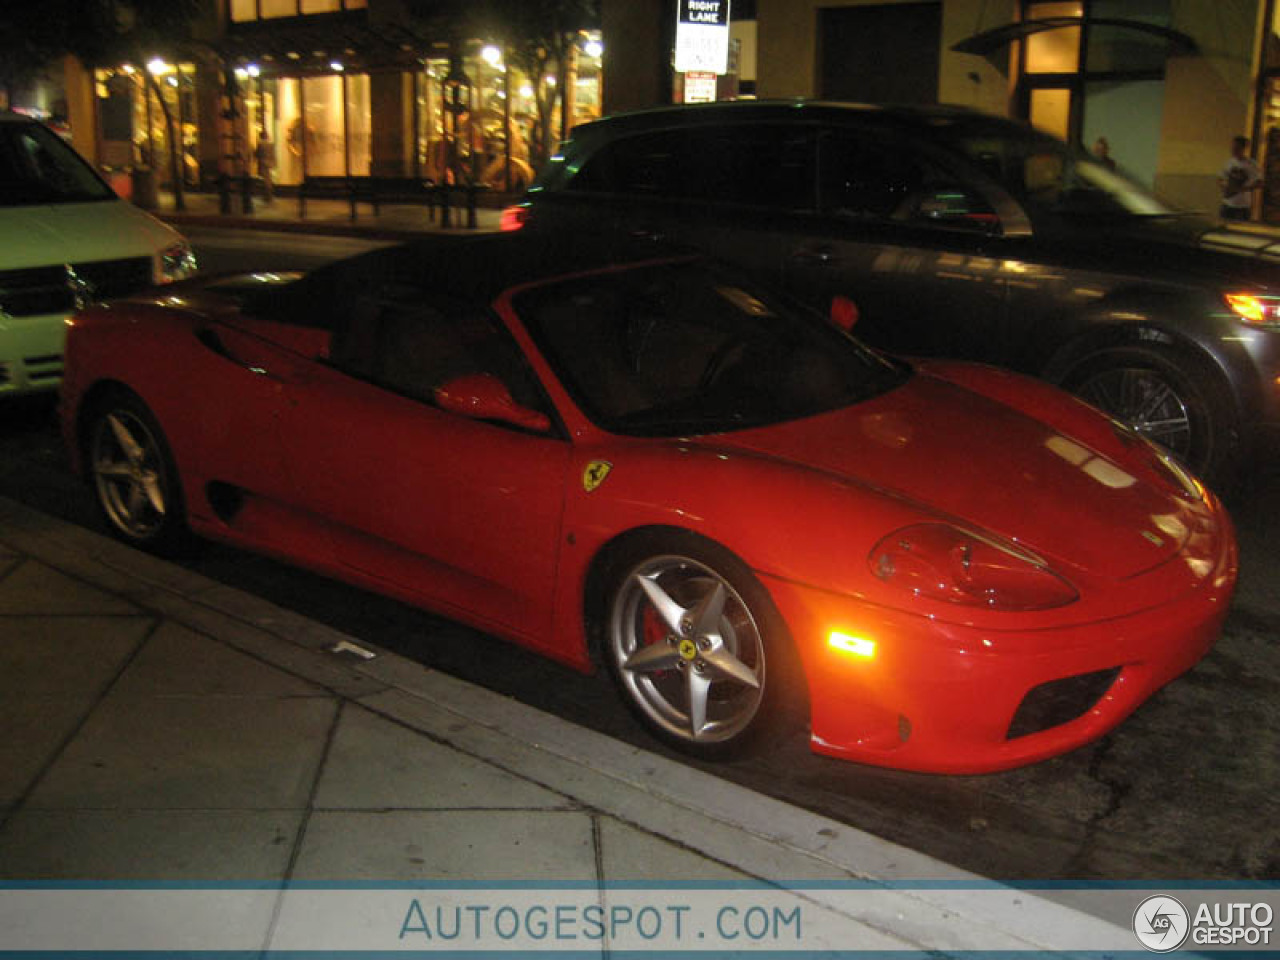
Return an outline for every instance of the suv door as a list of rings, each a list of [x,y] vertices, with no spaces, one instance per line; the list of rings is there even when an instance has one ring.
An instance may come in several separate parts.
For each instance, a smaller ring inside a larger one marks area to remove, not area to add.
[[[965,181],[914,144],[876,129],[851,127],[827,129],[818,141],[818,211],[806,236],[795,237],[785,252],[785,284],[792,293],[821,307],[835,294],[849,295],[860,307],[858,334],[869,342],[895,352],[998,361],[1007,336],[1007,280],[998,254],[1003,223],[988,190]]]
[[[816,128],[811,125],[740,123],[687,126],[645,132],[612,140],[593,153],[561,191],[549,191],[538,202],[557,205],[558,221],[567,228],[598,228],[606,223],[626,233],[691,245],[738,264],[775,285],[783,282],[783,254],[789,245],[787,236],[811,230],[816,204],[814,185]]]

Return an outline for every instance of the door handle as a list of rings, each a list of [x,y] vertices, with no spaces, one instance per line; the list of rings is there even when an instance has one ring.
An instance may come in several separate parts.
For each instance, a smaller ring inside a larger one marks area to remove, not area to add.
[[[663,232],[653,228],[641,226],[631,229],[631,235],[633,238],[657,242],[664,240],[665,236]]]

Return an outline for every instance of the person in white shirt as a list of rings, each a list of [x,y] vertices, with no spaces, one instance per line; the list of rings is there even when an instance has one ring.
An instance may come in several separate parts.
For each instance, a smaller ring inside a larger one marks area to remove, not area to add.
[[[1254,194],[1262,185],[1262,176],[1257,163],[1245,153],[1250,140],[1243,136],[1237,136],[1232,140],[1231,156],[1223,167],[1218,178],[1222,193],[1220,216],[1223,220],[1244,221],[1250,219]]]

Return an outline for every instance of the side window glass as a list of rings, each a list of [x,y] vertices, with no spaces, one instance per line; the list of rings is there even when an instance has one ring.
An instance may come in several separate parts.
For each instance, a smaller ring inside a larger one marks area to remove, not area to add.
[[[813,210],[813,138],[809,128],[792,125],[753,126],[698,129],[691,138],[688,150],[691,175],[688,181],[688,195],[714,201],[797,211]]]
[[[926,180],[925,171],[904,151],[891,149],[873,139],[875,135],[869,131],[862,135],[849,131],[836,131],[823,138],[819,169],[822,209],[843,218],[858,220],[886,220],[894,217],[919,193]]]
[[[387,284],[368,294],[360,297],[335,333],[329,356],[332,365],[356,377],[412,399],[433,404],[435,390],[456,377],[487,372],[502,381],[518,404],[548,413],[535,379],[506,331],[470,306],[431,298],[428,293],[411,285]]]
[[[820,180],[823,211],[845,219],[891,221],[977,232],[992,232],[998,229],[998,217],[979,191],[960,183],[925,160],[916,157],[908,145],[877,142],[869,131],[860,135],[850,131],[838,131],[824,138],[820,159]]]
[[[573,179],[568,189],[586,192],[609,192],[628,196],[739,204],[802,211],[813,208],[813,140],[809,130],[788,125],[754,126],[696,127],[645,134],[610,143],[590,159]]]
[[[999,219],[985,198],[975,191],[958,184],[944,181],[934,181],[924,187],[902,211],[901,219],[914,223],[974,232],[992,233],[998,231]]]

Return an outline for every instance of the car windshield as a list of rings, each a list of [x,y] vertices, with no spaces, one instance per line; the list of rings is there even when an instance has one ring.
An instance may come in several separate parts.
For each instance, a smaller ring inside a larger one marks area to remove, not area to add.
[[[115,195],[74,150],[51,131],[37,123],[0,123],[0,207],[95,201],[114,199]]]
[[[649,266],[603,273],[533,288],[515,299],[515,308],[554,371],[583,411],[600,426],[615,433],[652,436],[677,436],[719,432],[791,420],[856,403],[894,387],[908,377],[910,369],[869,350],[816,313],[746,285],[738,275],[697,261]]]
[[[1022,203],[1033,217],[1039,214],[1061,214],[1105,217],[1126,216],[1169,216],[1178,213],[1142,187],[1089,156],[1086,152],[1028,127],[981,118],[945,119],[936,122],[933,133],[940,141],[967,158]]]

